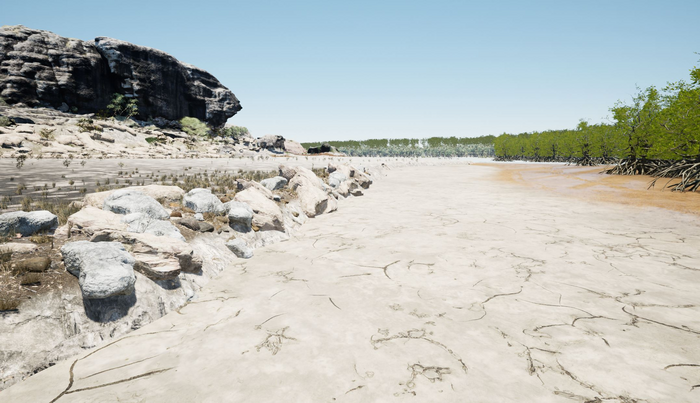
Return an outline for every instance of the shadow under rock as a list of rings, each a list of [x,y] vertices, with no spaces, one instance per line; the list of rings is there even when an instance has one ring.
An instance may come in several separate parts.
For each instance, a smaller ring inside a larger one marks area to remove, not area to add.
[[[127,315],[129,311],[129,309],[135,305],[137,300],[135,293],[131,293],[133,294],[116,296],[100,299],[83,299],[83,303],[87,317],[94,321],[103,323],[115,321]]]

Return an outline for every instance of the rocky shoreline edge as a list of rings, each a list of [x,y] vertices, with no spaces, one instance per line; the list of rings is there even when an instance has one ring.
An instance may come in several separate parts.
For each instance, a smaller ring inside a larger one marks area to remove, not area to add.
[[[231,200],[221,199],[207,189],[197,188],[187,192],[176,186],[153,185],[129,187],[87,195],[81,203],[81,209],[69,217],[66,224],[58,227],[56,217],[48,212],[14,212],[0,215],[0,235],[22,235],[19,239],[0,245],[7,271],[20,280],[26,277],[51,278],[51,286],[42,288],[13,308],[8,305],[0,313],[0,391],[62,360],[126,334],[190,303],[197,303],[197,291],[224,270],[233,270],[253,255],[256,248],[286,240],[309,218],[336,211],[339,201],[361,195],[388,167],[383,164],[371,167],[356,167],[346,164],[333,165],[329,162],[321,179],[311,170],[299,166],[279,165],[279,176],[258,182],[239,179],[237,192]],[[25,240],[39,233],[51,238],[51,245],[40,248]]]

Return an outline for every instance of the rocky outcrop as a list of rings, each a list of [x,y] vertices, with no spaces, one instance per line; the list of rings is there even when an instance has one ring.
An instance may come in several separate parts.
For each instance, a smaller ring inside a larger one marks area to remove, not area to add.
[[[273,150],[277,149],[281,150],[285,149],[285,138],[281,136],[277,135],[268,135],[261,137],[256,140],[257,146],[263,149]]]
[[[279,206],[256,188],[251,187],[236,194],[234,198],[236,201],[245,203],[251,207],[254,213],[252,220],[253,229],[257,229],[263,231],[271,230],[284,231],[284,218]]]
[[[165,52],[109,38],[100,37],[92,41],[65,38],[50,32],[26,28],[21,26],[0,26],[0,96],[10,105],[20,103],[30,106],[48,106],[64,109],[73,108],[82,113],[91,113],[105,108],[114,92],[138,99],[139,114],[143,119],[161,117],[168,120],[178,120],[186,116],[195,117],[217,127],[223,126],[227,119],[237,113],[241,108],[239,100],[211,74],[194,66],[181,62]]]
[[[20,211],[2,214],[0,216],[0,235],[6,236],[13,233],[25,236],[29,236],[41,231],[47,231],[55,228],[58,224],[57,216],[48,211],[43,210],[39,211],[28,212]]]
[[[134,257],[129,254],[121,243],[115,242],[100,242],[78,241],[65,244],[61,249],[65,266],[67,271],[79,278],[79,282],[83,297],[87,299],[99,299],[122,295],[128,295],[133,293],[136,280],[133,269],[135,262]]]

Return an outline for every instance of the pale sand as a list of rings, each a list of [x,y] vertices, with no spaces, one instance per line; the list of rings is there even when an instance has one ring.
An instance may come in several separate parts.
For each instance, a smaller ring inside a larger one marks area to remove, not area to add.
[[[338,211],[309,221],[292,240],[257,250],[254,258],[224,272],[191,304],[115,342],[56,365],[0,393],[1,402],[49,402],[70,387],[58,402],[582,402],[698,402],[700,396],[700,347],[700,217],[662,209],[595,202],[497,180],[503,166],[458,166],[395,168],[363,196],[342,202]]]

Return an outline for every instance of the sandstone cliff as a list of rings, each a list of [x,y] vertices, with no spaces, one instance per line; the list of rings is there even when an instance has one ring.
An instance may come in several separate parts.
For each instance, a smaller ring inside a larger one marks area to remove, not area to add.
[[[21,26],[0,26],[0,95],[9,105],[21,103],[31,106],[69,107],[82,113],[91,113],[105,108],[114,92],[139,99],[139,114],[143,119],[160,117],[170,120],[177,120],[186,116],[196,117],[216,127],[223,126],[227,119],[241,110],[240,103],[233,93],[208,72],[188,64],[183,63],[164,52],[109,38],[100,37],[91,42],[62,37],[51,32],[31,29]]]

